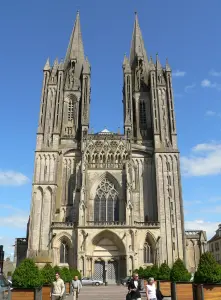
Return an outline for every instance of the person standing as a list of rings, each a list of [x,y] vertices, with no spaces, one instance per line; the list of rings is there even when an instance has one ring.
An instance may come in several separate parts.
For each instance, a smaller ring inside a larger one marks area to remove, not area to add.
[[[78,298],[78,296],[82,287],[81,281],[78,278],[78,276],[75,276],[74,279],[71,284],[72,286],[73,296],[73,300],[77,300]]]
[[[128,285],[129,295],[130,293],[130,298],[133,300],[141,300],[141,295],[140,291],[142,290],[141,281],[139,278],[138,274],[134,272],[133,277],[130,281]]]
[[[147,300],[157,300],[156,291],[155,283],[154,282],[154,278],[150,278],[149,277],[148,282],[146,286],[146,292]]]
[[[60,278],[60,274],[58,273],[55,274],[56,279],[57,280],[53,282],[52,292],[51,295],[52,300],[62,300],[64,295],[65,289],[64,281]]]

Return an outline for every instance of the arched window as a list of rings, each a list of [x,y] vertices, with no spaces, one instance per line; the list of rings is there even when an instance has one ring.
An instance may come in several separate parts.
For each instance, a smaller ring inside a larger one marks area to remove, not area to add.
[[[106,179],[104,179],[98,187],[97,189],[95,198],[94,203],[94,221],[97,222],[108,222],[119,221],[119,201],[118,194],[114,186],[111,182]]]
[[[65,241],[61,243],[60,248],[60,263],[68,263],[68,256],[69,252],[68,254],[69,251],[67,243]]]
[[[74,100],[72,99],[70,99],[68,105],[68,121],[72,121],[74,116]]]
[[[144,263],[153,263],[153,252],[151,246],[148,242],[147,239],[144,244],[144,250],[143,248],[144,254]]]
[[[146,125],[146,106],[144,101],[140,101],[140,123],[141,127]]]

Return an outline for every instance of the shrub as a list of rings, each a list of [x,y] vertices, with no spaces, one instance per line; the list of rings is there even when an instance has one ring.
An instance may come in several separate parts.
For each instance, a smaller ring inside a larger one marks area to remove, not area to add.
[[[144,269],[143,276],[143,278],[145,279],[149,279],[147,278],[151,277],[151,268],[152,267],[148,266]]]
[[[210,252],[207,252],[203,254],[202,255],[199,262],[198,268],[195,274],[194,278],[194,282],[199,283],[216,283],[221,282],[221,268],[219,264],[216,261],[214,257]]]
[[[150,270],[149,275],[149,277],[153,277],[155,280],[158,279],[159,269],[157,265],[153,265]]]
[[[42,278],[41,273],[36,265],[32,259],[24,259],[20,264],[15,270],[12,277],[13,285],[14,287],[23,288],[36,288],[42,286],[43,281]]]
[[[72,278],[72,276],[68,268],[67,267],[63,267],[64,268],[61,268],[60,274],[61,278],[65,281],[63,282],[71,282]]]
[[[170,276],[170,280],[174,282],[185,281],[190,281],[191,275],[187,270],[182,260],[181,259],[177,259],[173,266],[171,270]]]
[[[76,276],[78,276],[79,281],[81,278],[81,273],[76,269],[70,269],[71,279],[72,279]]]
[[[42,270],[41,269],[42,281],[43,279],[43,284],[48,285],[52,284],[53,281],[55,281],[55,271],[53,267],[49,264],[46,264]]]
[[[161,280],[170,280],[170,274],[171,270],[169,266],[165,263],[162,263],[159,269],[158,275],[158,279]]]
[[[60,275],[61,271],[61,268],[60,267],[56,265],[56,266],[53,267],[55,273],[59,273]]]

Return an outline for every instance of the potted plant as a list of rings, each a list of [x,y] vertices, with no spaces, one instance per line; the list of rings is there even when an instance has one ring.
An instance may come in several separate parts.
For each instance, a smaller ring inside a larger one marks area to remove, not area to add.
[[[24,299],[39,300],[41,299],[42,289],[42,282],[43,284],[41,273],[40,271],[32,259],[24,259],[20,264],[15,270],[12,277],[13,286],[13,290],[11,292],[11,300]]]
[[[190,283],[191,275],[186,268],[182,260],[181,259],[177,259],[173,265],[170,275],[171,282],[171,295],[172,299],[183,299],[184,295],[189,299],[193,299],[193,287],[191,281]]]
[[[42,300],[50,300],[50,295],[52,287],[53,280],[54,282],[55,280],[55,271],[53,267],[48,263],[47,263],[41,271],[42,279],[43,283],[42,292]]]
[[[201,256],[197,270],[194,277],[194,283],[196,283],[196,286],[195,286],[197,294],[198,299],[204,299],[204,294],[205,292],[209,300],[210,299],[216,299],[220,297],[221,295],[221,267],[216,261],[214,257],[211,252],[206,252]]]
[[[162,263],[159,268],[157,277],[158,280],[157,285],[160,290],[164,296],[166,296],[170,297],[171,295],[171,291],[170,274],[171,270],[169,266],[165,263]]]
[[[77,277],[78,275],[78,279],[81,280],[81,273],[76,269],[72,269],[71,267],[70,272],[72,281],[76,275]]]
[[[62,269],[61,267],[61,278],[64,280],[66,292],[68,295],[70,292],[70,284],[72,280],[72,276],[69,269],[67,267],[63,267]]]

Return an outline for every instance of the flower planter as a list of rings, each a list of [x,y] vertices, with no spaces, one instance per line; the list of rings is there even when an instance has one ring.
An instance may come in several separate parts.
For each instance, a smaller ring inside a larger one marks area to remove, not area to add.
[[[171,285],[171,296],[173,300],[193,300],[194,298],[194,291],[193,284],[190,282],[178,282],[176,283],[172,282]]]
[[[42,300],[51,300],[50,294],[52,289],[51,286],[46,285],[48,286],[43,286],[42,289]]]
[[[157,288],[161,291],[162,295],[166,297],[170,297],[171,295],[171,283],[170,281],[162,280],[163,281],[159,280],[157,282]]]
[[[20,288],[13,288],[13,289],[10,294],[11,294],[10,300],[19,300],[23,299],[28,300],[41,300],[42,298],[42,290],[41,288],[37,289],[32,288],[34,289]]]
[[[196,300],[217,300],[221,299],[221,284],[198,284],[196,288]]]
[[[66,294],[70,294],[70,282],[66,282],[65,284],[65,288]]]

